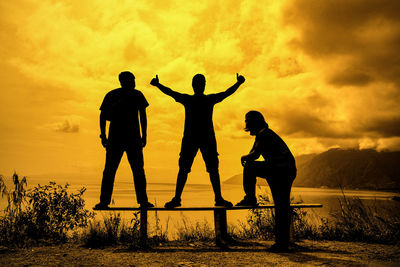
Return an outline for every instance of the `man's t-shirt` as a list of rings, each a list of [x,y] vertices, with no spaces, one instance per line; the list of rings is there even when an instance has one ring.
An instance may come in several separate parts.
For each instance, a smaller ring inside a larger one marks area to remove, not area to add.
[[[100,109],[105,115],[106,119],[110,121],[109,134],[108,138],[111,142],[124,143],[135,143],[140,142],[140,131],[138,114],[139,110],[144,110],[149,105],[142,92],[134,89],[127,89],[119,88],[113,90],[106,94],[102,103]]]
[[[295,160],[291,152],[284,141],[278,136],[275,132],[268,128],[263,128],[256,136],[254,145],[251,151],[256,151],[262,155],[263,157],[271,167],[282,168],[296,168],[295,164]]]
[[[206,95],[191,95],[174,92],[172,96],[175,100],[177,102],[181,103],[185,108],[185,115],[184,138],[193,138],[197,140],[210,139],[208,138],[215,139],[215,135],[212,116],[213,112],[213,108],[215,104],[223,100],[225,96],[222,93]]]

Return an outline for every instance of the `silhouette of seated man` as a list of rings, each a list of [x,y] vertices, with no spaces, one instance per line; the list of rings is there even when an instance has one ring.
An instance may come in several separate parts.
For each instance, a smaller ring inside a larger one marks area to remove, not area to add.
[[[124,152],[125,151],[133,173],[137,201],[141,207],[153,207],[154,205],[148,202],[146,190],[146,181],[142,148],[146,145],[147,128],[146,107],[149,105],[142,92],[135,89],[135,76],[130,72],[126,71],[119,74],[119,80],[122,88],[115,89],[107,93],[100,107],[101,112],[100,117],[101,142],[106,150],[106,159],[101,188],[100,202],[94,207],[98,209],[105,208],[110,204],[116,172]],[[108,139],[106,136],[106,120],[110,121]]]
[[[181,206],[181,196],[195,157],[199,149],[201,152],[206,165],[207,172],[209,173],[211,182],[215,196],[215,205],[231,207],[232,203],[223,199],[221,192],[217,146],[212,117],[214,105],[220,102],[235,92],[246,79],[242,76],[237,74],[237,82],[231,87],[225,91],[215,94],[204,95],[206,82],[205,77],[201,74],[197,74],[193,77],[192,84],[194,95],[183,94],[174,91],[159,83],[158,75],[151,80],[151,85],[158,87],[164,93],[174,98],[176,102],[181,103],[185,109],[185,123],[180,155],[179,162],[179,170],[177,180],[175,195],[171,201],[165,204],[165,208],[173,208]]]
[[[275,206],[275,243],[270,250],[287,250],[289,245],[290,221],[290,193],[292,184],[297,172],[294,157],[285,143],[274,131],[270,129],[263,116],[259,111],[249,111],[245,117],[246,131],[250,132],[250,135],[255,136],[255,141],[250,153],[241,157],[241,162],[243,166],[243,185],[245,193],[245,198],[235,205],[238,206],[257,206],[256,191],[256,178],[261,177],[266,179],[270,187]],[[265,161],[256,161],[262,155]]]

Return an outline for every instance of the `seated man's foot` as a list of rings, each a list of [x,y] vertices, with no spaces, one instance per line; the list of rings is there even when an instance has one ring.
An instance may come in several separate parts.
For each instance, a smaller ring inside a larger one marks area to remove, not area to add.
[[[215,201],[215,206],[221,206],[229,208],[233,206],[234,205],[230,202],[226,200],[222,199],[218,200]]]
[[[216,242],[216,246],[217,246],[221,249],[229,249],[229,243],[227,241],[223,240],[217,240]]]
[[[288,245],[278,244],[277,243],[273,244],[270,248],[266,249],[269,252],[288,252],[290,251],[288,247]]]
[[[151,203],[147,201],[146,202],[140,203],[140,208],[150,208],[155,206]]]
[[[178,207],[182,206],[181,205],[181,200],[177,198],[174,197],[172,200],[166,203],[165,203],[164,207],[170,209]]]
[[[243,199],[234,206],[257,206],[258,204],[257,205],[257,200],[256,198],[252,199],[250,199],[245,197],[244,199]]]
[[[101,202],[97,204],[92,208],[95,210],[100,210],[107,209],[109,208],[108,204],[102,203]]]

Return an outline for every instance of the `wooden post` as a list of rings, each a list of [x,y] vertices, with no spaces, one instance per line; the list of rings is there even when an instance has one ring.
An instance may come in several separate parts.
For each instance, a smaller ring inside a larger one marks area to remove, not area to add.
[[[140,240],[139,240],[141,248],[146,248],[147,246],[147,209],[140,209]]]
[[[227,226],[227,216],[226,209],[222,208],[217,208],[215,209],[214,210],[214,215],[215,231],[216,245],[221,247],[226,245],[227,241],[228,241]]]

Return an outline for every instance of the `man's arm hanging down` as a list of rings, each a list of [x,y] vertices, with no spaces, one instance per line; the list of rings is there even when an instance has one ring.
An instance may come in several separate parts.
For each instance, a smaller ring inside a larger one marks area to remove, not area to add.
[[[104,148],[106,148],[107,144],[106,129],[106,119],[103,111],[101,111],[100,116],[100,127],[101,135],[100,133],[101,142]]]
[[[141,139],[142,143],[142,147],[145,147],[147,142],[147,117],[145,108],[139,110],[140,119],[140,123],[142,131],[142,135]]]

